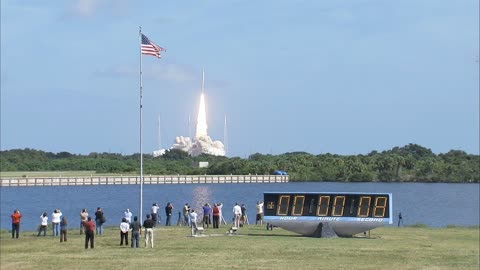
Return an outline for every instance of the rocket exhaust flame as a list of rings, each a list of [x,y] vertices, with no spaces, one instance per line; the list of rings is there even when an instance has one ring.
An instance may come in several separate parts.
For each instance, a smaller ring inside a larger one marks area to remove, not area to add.
[[[203,137],[207,136],[207,130],[206,111],[205,101],[204,97],[204,93],[202,92],[200,99],[200,103],[199,110],[197,118],[197,124],[196,128],[195,139],[197,140]]]

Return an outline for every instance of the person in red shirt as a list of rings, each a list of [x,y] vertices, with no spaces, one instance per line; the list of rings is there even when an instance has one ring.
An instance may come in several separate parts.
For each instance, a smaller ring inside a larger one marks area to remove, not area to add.
[[[90,241],[90,246],[93,250],[94,246],[94,242],[95,228],[95,223],[93,222],[91,217],[89,217],[88,216],[87,221],[83,222],[82,223],[85,229],[85,249],[88,249],[88,244]]]
[[[22,217],[19,210],[15,209],[12,215],[11,214],[12,222],[12,237],[13,239],[15,235],[16,233],[16,236],[17,240],[19,236],[20,224],[20,220]]]
[[[213,226],[214,230],[216,227],[217,229],[219,228],[220,218],[220,209],[219,209],[217,204],[215,204],[212,210],[213,216]]]

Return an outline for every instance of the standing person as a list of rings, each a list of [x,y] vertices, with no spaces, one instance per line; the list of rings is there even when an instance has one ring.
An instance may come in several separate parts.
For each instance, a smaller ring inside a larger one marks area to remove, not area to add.
[[[203,218],[202,223],[205,228],[205,224],[207,228],[208,228],[211,223],[211,212],[212,210],[209,204],[207,202],[203,207]]]
[[[86,209],[82,209],[82,211],[80,213],[80,235],[83,234],[84,230],[85,230],[84,225],[85,221],[86,223],[88,219],[88,213]]]
[[[61,220],[62,213],[61,212],[59,209],[55,209],[52,214],[52,224],[53,236],[58,236],[60,233],[59,229]]]
[[[165,208],[166,220],[166,224],[164,225],[168,226],[171,226],[171,221],[173,206],[170,202],[168,202]]]
[[[95,213],[96,232],[97,235],[102,235],[103,231],[103,224],[106,220],[104,216],[104,213],[101,207],[97,207],[97,211]]]
[[[190,215],[189,213],[190,217],[191,231],[191,235],[192,235],[196,234],[197,230],[197,216],[198,216],[194,209],[192,209]]]
[[[152,249],[154,245],[153,241],[154,241],[153,229],[154,225],[154,221],[151,219],[149,214],[146,215],[146,220],[144,221],[143,226],[145,229],[145,247],[148,247],[149,242],[151,247]]]
[[[403,226],[402,214],[403,213],[399,212],[398,219],[398,223],[397,227],[401,227],[400,226],[401,223]]]
[[[124,217],[120,225],[120,235],[121,239],[120,246],[122,246],[125,238],[125,245],[128,246],[128,234],[130,227],[129,223],[128,223],[126,218]]]
[[[133,221],[130,225],[131,231],[132,229],[131,243],[131,247],[134,248],[139,248],[139,241],[141,233],[141,225],[139,221],[138,220],[137,216],[134,216]]]
[[[95,226],[95,223],[93,222],[91,217],[88,217],[86,222],[83,223],[83,225],[85,229],[85,249],[88,249],[88,244],[90,241],[90,248],[93,249],[94,247]]]
[[[246,224],[247,220],[246,212],[247,210],[244,204],[242,204],[241,207],[241,221],[240,226],[242,226]]]
[[[222,210],[223,206],[223,203],[218,203],[217,205],[219,209],[219,217],[220,225],[223,221],[224,224],[227,224],[223,216]]]
[[[46,212],[44,212],[40,217],[40,219],[41,223],[38,231],[38,235],[36,236],[40,236],[40,235],[43,230],[43,236],[46,236],[46,232],[48,224],[48,216]]]
[[[239,203],[235,203],[235,206],[233,207],[234,221],[234,227],[238,228],[240,227],[240,223],[241,215],[242,214],[241,207],[237,204]]]
[[[257,201],[256,208],[257,213],[256,216],[256,226],[259,222],[260,225],[263,225],[263,205],[264,205],[263,201]]]
[[[22,216],[19,210],[15,209],[13,212],[12,216],[11,214],[12,224],[12,239],[16,235],[17,240],[19,236],[20,226],[20,221],[22,217]]]
[[[124,213],[124,218],[126,219],[127,223],[131,223],[131,220],[132,214],[128,208],[127,208]]]
[[[154,227],[156,227],[158,220],[158,213],[159,207],[157,203],[155,203],[152,205],[151,212],[152,219],[154,223]]]
[[[182,210],[183,212],[185,226],[190,226],[189,215],[190,211],[190,207],[188,203],[185,203],[185,204]]]
[[[67,219],[64,217],[62,217],[62,219],[60,223],[60,242],[67,241]]]
[[[214,204],[214,206],[212,210],[213,220],[213,226],[214,230],[216,227],[218,230],[219,226],[220,221],[219,223],[220,218],[219,213],[219,209],[217,204]]]

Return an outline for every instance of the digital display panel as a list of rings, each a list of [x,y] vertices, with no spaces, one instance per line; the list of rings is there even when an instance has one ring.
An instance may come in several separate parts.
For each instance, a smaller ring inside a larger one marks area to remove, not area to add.
[[[323,193],[307,193],[303,194],[295,193],[290,194],[270,193],[264,193],[264,201],[268,207],[265,210],[265,216],[307,216],[330,217],[347,217],[370,218],[390,218],[389,207],[389,194],[345,194]]]

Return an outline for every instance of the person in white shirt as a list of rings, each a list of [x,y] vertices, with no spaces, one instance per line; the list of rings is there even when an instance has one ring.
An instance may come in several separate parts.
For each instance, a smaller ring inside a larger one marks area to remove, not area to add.
[[[56,208],[52,214],[52,224],[53,236],[57,236],[60,234],[60,230],[59,230],[62,214],[60,210]]]
[[[191,228],[192,232],[192,235],[196,234],[197,228],[197,218],[198,216],[194,209],[192,209],[189,215],[190,219]]]
[[[127,208],[125,212],[124,213],[124,217],[126,220],[126,222],[131,223],[131,220],[132,214],[128,208]]]
[[[85,230],[84,223],[87,222],[88,217],[89,215],[86,209],[82,209],[81,213],[80,214],[80,234],[84,234],[83,233]]]
[[[261,226],[263,223],[263,208],[264,204],[263,201],[257,201],[256,210],[257,210],[256,221],[256,226],[259,223]]]
[[[120,235],[121,239],[120,246],[122,246],[125,238],[125,245],[128,246],[128,234],[130,227],[130,225],[126,218],[124,217],[120,225]]]
[[[189,226],[191,225],[190,223],[190,219],[189,216],[190,218],[189,212],[190,214],[190,207],[188,203],[185,203],[184,207],[183,205],[182,213],[183,211],[184,222],[185,226]]]
[[[222,213],[223,203],[218,203],[217,206],[219,210],[219,222],[221,225],[223,221],[223,224],[227,224],[224,218]]]
[[[154,203],[152,206],[151,210],[152,218],[153,222],[154,220],[154,227],[156,227],[158,222],[158,211],[159,207],[157,203]]]
[[[239,203],[235,203],[235,206],[233,207],[234,221],[234,227],[239,228],[240,226],[240,222],[242,213],[241,208],[238,204]]]
[[[48,217],[47,213],[43,213],[40,217],[41,223],[39,228],[38,235],[36,236],[40,236],[40,235],[43,230],[43,236],[46,236],[46,232],[48,223]]]

